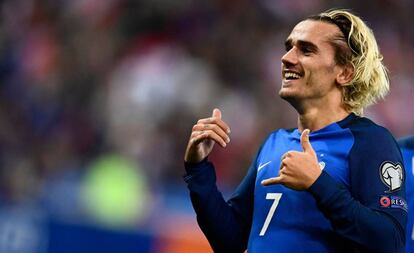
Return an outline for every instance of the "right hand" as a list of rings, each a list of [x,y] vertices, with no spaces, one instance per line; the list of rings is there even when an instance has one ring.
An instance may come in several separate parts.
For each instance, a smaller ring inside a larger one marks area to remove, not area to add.
[[[230,129],[228,125],[221,119],[221,111],[218,109],[214,109],[213,112],[212,117],[208,118],[201,119],[193,126],[191,135],[187,147],[184,158],[184,162],[197,163],[201,161],[210,154],[216,142],[224,148],[230,141],[228,134],[230,133]]]

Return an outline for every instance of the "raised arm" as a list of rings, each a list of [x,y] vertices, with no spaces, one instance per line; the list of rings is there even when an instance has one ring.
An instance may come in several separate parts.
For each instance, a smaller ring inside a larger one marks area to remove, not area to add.
[[[231,198],[226,202],[216,186],[216,176],[213,164],[206,159],[216,142],[224,148],[228,142],[228,134],[230,130],[228,126],[221,118],[221,112],[217,109],[215,109],[211,118],[201,119],[194,125],[185,156],[185,168],[187,173],[184,179],[187,182],[190,193],[192,203],[197,215],[197,220],[199,225],[209,242],[215,252],[244,252],[246,248],[252,219],[254,186],[256,173],[255,172],[256,167],[255,162],[253,162],[246,176],[236,190]]]

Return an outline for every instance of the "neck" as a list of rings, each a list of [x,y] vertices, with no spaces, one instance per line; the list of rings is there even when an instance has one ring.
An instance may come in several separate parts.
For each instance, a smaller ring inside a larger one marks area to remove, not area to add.
[[[298,120],[298,127],[301,132],[305,129],[308,129],[312,132],[323,128],[332,123],[342,120],[347,117],[350,113],[345,110],[345,109],[341,107],[331,108],[327,107],[325,108],[312,108],[305,111],[299,113]]]

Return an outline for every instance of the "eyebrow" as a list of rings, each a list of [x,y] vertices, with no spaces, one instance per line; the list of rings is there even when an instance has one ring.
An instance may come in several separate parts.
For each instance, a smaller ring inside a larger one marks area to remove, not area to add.
[[[313,43],[309,41],[301,40],[297,40],[296,43],[299,48],[306,48],[311,51],[316,52],[318,51],[318,46]],[[291,38],[288,38],[285,42],[285,47],[288,48],[292,47],[293,41]]]

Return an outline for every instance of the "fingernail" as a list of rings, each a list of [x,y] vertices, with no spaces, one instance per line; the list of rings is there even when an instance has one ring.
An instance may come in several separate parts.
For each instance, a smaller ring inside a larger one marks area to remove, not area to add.
[[[228,144],[230,142],[230,138],[227,138],[226,141]]]
[[[230,133],[231,132],[230,129],[227,129],[227,133]]]

